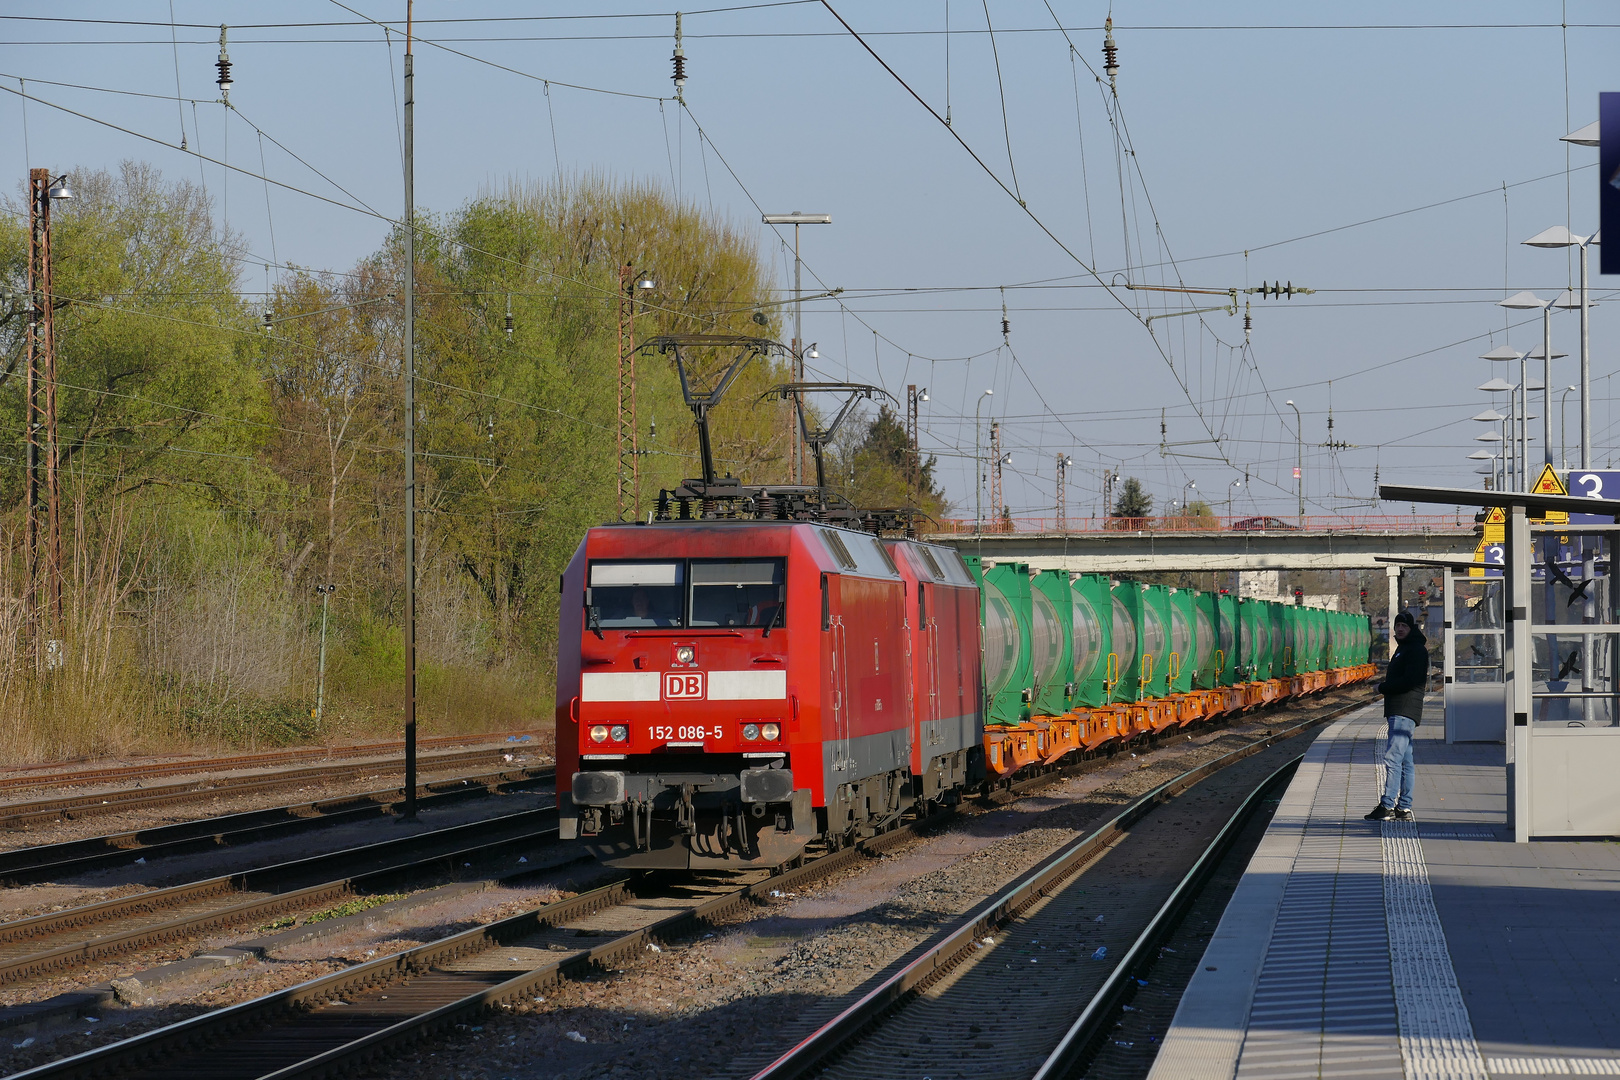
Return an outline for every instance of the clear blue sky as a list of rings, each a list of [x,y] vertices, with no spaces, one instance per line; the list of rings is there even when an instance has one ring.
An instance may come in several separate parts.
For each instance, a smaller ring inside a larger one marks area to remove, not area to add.
[[[1366,513],[1374,479],[1477,487],[1473,414],[1493,404],[1476,386],[1508,371],[1476,357],[1504,340],[1503,288],[1554,296],[1572,281],[1572,259],[1518,243],[1553,223],[1586,235],[1597,227],[1596,151],[1558,141],[1591,121],[1620,43],[1620,12],[1601,2],[1307,4],[1120,2],[1112,9],[1121,62],[1114,125],[1099,81],[1106,4],[1012,0],[981,2],[832,3],[901,78],[943,116],[1000,181],[1021,194],[1029,213],[816,1],[686,13],[687,110],[670,100],[673,13],[631,0],[542,4],[420,0],[418,34],[417,53],[417,205],[445,211],[506,178],[588,172],[653,178],[757,233],[783,287],[792,286],[791,234],[759,225],[759,210],[829,212],[835,223],[804,230],[807,287],[843,287],[841,300],[805,304],[805,339],[818,343],[822,376],[877,381],[903,400],[907,382],[929,387],[923,438],[958,506],[973,514],[974,405],[1003,423],[1006,498],[1015,515],[1051,514],[1056,453],[1072,454],[1070,514],[1096,511],[1103,468],[1138,476],[1164,507],[1191,483],[1221,511],[1236,479],[1232,513],[1293,514],[1294,400],[1302,411],[1307,513]],[[260,172],[260,143],[245,117],[325,176],[264,143],[267,175],[292,187],[397,217],[401,204],[397,99],[402,45],[333,2],[228,3],[173,0],[174,39],[168,0],[59,1],[44,21],[0,19],[0,83],[105,121],[172,143]],[[266,260],[342,270],[379,245],[385,221],[224,170],[177,151],[35,103],[11,94],[0,94],[0,174],[23,178],[27,166],[110,168],[131,156],[203,181],[253,252],[243,287],[263,290]],[[1279,278],[1318,289],[1314,296],[1253,301],[1253,345],[1245,352],[1242,312],[1155,320],[1151,337],[1136,315],[1224,303],[1223,298],[1125,291],[1123,283],[1239,289]],[[1592,314],[1595,457],[1604,464],[1620,431],[1614,411],[1618,301]],[[235,118],[213,102],[219,22],[231,23]],[[1554,317],[1555,389],[1576,381],[1575,316]],[[1539,318],[1516,313],[1508,341],[1524,350],[1539,342]],[[405,2],[353,2],[366,17],[402,26]],[[159,95],[145,99],[49,85],[45,80]],[[1594,298],[1620,298],[1615,279],[1593,276]],[[1335,438],[1358,448],[1326,451],[1330,383]],[[1569,395],[1569,442],[1576,441],[1576,395]]]

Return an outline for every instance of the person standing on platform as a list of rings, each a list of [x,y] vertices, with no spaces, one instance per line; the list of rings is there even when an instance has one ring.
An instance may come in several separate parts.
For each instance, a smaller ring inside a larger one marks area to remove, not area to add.
[[[1381,802],[1365,818],[1372,821],[1396,820],[1411,821],[1414,817],[1411,807],[1415,778],[1412,742],[1416,727],[1420,725],[1430,662],[1425,636],[1410,613],[1404,611],[1396,615],[1392,629],[1398,647],[1388,663],[1384,680],[1376,687],[1384,698],[1384,712],[1388,725],[1387,749],[1385,754],[1386,784]]]

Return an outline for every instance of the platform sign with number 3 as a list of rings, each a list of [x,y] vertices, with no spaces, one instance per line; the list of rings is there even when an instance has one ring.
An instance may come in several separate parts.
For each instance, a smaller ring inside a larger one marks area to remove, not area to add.
[[[1572,497],[1612,500],[1620,499],[1620,470],[1588,470],[1570,469],[1565,480]],[[1585,524],[1610,524],[1614,519],[1607,515],[1591,515],[1571,514],[1571,522]]]

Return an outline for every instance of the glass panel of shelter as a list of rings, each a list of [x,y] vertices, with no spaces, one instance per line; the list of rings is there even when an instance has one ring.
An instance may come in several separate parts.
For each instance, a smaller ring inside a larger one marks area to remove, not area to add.
[[[1617,640],[1620,636],[1620,595],[1613,578],[1613,558],[1620,525],[1543,525],[1533,524],[1531,532],[1538,561],[1533,569],[1530,614],[1533,656],[1532,677],[1532,718],[1535,724],[1564,727],[1603,727],[1620,725],[1616,676]]]
[[[1451,620],[1455,646],[1454,681],[1458,683],[1501,683],[1505,681],[1503,662],[1505,635],[1503,616],[1504,579],[1498,576],[1489,578],[1452,578],[1454,606]]]

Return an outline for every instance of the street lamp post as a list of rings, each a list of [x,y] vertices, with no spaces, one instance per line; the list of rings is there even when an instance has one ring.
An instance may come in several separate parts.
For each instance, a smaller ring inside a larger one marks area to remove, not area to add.
[[[1510,475],[1509,462],[1512,450],[1512,434],[1509,428],[1514,410],[1513,385],[1500,377],[1496,377],[1476,389],[1493,394],[1504,392],[1509,392],[1509,415],[1502,417],[1502,431],[1500,436],[1494,437],[1490,434],[1475,437],[1479,441],[1485,442],[1496,441],[1498,437],[1503,445],[1501,459],[1501,485],[1497,490],[1507,490]]]
[[[1571,233],[1567,227],[1559,225],[1548,229],[1522,242],[1523,245],[1544,248],[1560,248],[1577,247],[1579,251],[1579,278],[1580,344],[1581,440],[1580,468],[1591,468],[1590,393],[1590,345],[1589,332],[1588,245],[1601,242],[1599,233],[1585,238]],[[1567,141],[1580,141],[1566,136]]]
[[[791,349],[794,369],[792,382],[804,382],[804,369],[802,349],[802,262],[800,256],[800,226],[810,224],[832,224],[831,214],[807,214],[796,211],[788,214],[763,214],[762,222],[769,225],[794,225],[795,284],[794,289],[794,332]],[[803,483],[803,448],[799,441],[799,433],[793,416],[790,412],[789,425],[789,445],[794,483]]]
[[[980,436],[982,419],[980,414],[985,397],[993,396],[993,389],[985,389],[978,399],[975,412],[975,453],[974,458],[976,502],[975,534],[982,532],[982,498],[983,478],[982,441]]]
[[[1494,424],[1503,423],[1506,419],[1503,414],[1491,409],[1475,415],[1472,419],[1476,421]],[[1494,431],[1490,431],[1475,437],[1477,441],[1490,443],[1500,440],[1505,442],[1506,436],[1505,430],[1501,435]],[[1495,460],[1498,455],[1481,450],[1469,456],[1475,459],[1491,458],[1491,473],[1494,484],[1495,480]]]
[[[1243,486],[1243,480],[1234,480],[1229,485],[1227,498],[1224,500],[1228,518],[1231,518],[1232,514],[1231,506],[1235,497],[1234,492]]]
[[[1543,381],[1543,434],[1545,462],[1550,465],[1553,459],[1551,452],[1551,427],[1550,404],[1551,361],[1557,354],[1552,353],[1550,343],[1550,321],[1551,305],[1528,291],[1522,291],[1500,302],[1498,306],[1518,310],[1541,310],[1543,317],[1543,344],[1540,350],[1529,355],[1543,359],[1544,364]],[[1521,396],[1527,421],[1527,386],[1522,356],[1521,359]],[[1526,488],[1528,488],[1528,469],[1522,469]]]
[[[1297,506],[1297,514],[1300,528],[1304,528],[1302,451],[1302,423],[1300,411],[1294,401],[1290,399],[1284,403],[1293,408],[1296,414],[1296,464],[1295,471]]]
[[[1514,466],[1514,482],[1518,485],[1517,490],[1525,490],[1528,486],[1527,479],[1521,483],[1520,479],[1526,472],[1525,465],[1527,445],[1527,403],[1525,355],[1504,344],[1481,356],[1481,359],[1508,362],[1516,360],[1520,362],[1520,380],[1517,387],[1511,387],[1498,377],[1480,389],[1508,389],[1510,393],[1510,408],[1512,427],[1510,437],[1514,444],[1513,460]],[[1499,306],[1509,306],[1509,301],[1502,301]]]

